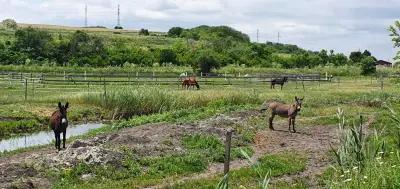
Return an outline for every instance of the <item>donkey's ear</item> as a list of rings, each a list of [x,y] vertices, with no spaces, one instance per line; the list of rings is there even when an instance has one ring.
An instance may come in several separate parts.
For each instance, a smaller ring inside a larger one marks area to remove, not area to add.
[[[58,102],[58,106],[61,110],[62,107],[61,102]]]
[[[66,102],[65,107],[65,109],[68,109],[69,105],[69,102]]]

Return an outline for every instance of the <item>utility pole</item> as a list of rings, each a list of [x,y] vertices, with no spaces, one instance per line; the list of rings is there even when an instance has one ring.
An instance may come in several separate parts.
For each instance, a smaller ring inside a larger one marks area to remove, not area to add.
[[[85,27],[88,27],[88,19],[87,14],[88,16],[87,10],[88,12],[87,5],[86,3],[85,5]]]
[[[120,26],[120,6],[118,3],[118,18],[117,23],[118,21],[117,26]]]
[[[257,43],[259,43],[259,29],[257,29]]]
[[[280,32],[278,32],[278,38],[277,43],[280,43]]]

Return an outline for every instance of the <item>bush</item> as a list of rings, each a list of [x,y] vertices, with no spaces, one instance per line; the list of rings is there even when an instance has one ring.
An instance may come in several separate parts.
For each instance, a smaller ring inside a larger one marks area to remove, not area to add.
[[[180,27],[172,27],[168,32],[168,36],[173,37],[180,37],[184,29]]]
[[[16,29],[17,27],[17,22],[15,20],[11,19],[6,19],[2,21],[2,25],[7,28],[12,29]]]
[[[374,63],[375,62],[373,58],[371,57],[366,57],[361,60],[362,74],[364,75],[368,75],[376,73],[376,67]]]
[[[143,35],[146,36],[150,35],[149,31],[147,29],[143,29],[143,28],[139,31],[139,35]]]

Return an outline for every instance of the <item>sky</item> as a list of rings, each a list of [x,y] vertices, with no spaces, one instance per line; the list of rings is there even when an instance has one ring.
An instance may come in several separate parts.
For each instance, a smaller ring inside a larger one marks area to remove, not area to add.
[[[277,43],[279,34],[281,43],[294,44],[306,49],[318,51],[322,49],[333,50],[347,55],[352,51],[368,49],[377,59],[390,60],[396,55],[387,27],[400,19],[400,0],[67,0],[0,0],[0,20],[7,18],[12,18],[21,23],[51,24],[73,26],[84,26],[85,14],[85,3],[88,7],[88,25],[92,26],[99,25],[113,28],[117,22],[117,8],[119,3],[121,8],[121,25],[128,29],[137,29],[144,28],[154,31],[165,31],[174,26],[189,28],[201,25],[227,25],[248,34],[252,41],[257,41],[257,29],[259,33],[258,42],[272,41]]]

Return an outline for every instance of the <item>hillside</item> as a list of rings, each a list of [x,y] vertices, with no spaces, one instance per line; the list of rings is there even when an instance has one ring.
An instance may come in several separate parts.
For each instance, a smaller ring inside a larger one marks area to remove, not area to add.
[[[328,54],[326,50],[319,52],[312,52],[290,44],[279,44],[270,42],[262,43],[251,43],[248,35],[227,26],[200,26],[188,29],[173,27],[167,33],[150,31],[145,29],[137,30],[119,30],[103,28],[84,28],[64,26],[33,24],[19,24],[15,29],[0,27],[0,64],[51,65],[100,67],[111,66],[145,66],[164,65],[189,66],[197,71],[205,73],[230,65],[250,67],[285,68],[300,68],[330,65],[339,66],[351,64],[357,65],[365,58],[370,57],[370,53],[360,54],[355,61],[349,59],[343,54],[332,51]],[[373,63],[368,58],[368,64]]]

